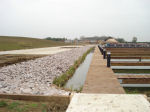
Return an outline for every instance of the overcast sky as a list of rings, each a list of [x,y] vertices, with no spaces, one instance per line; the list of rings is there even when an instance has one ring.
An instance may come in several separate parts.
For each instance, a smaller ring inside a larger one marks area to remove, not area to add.
[[[150,41],[150,0],[0,0],[0,35],[20,36],[24,36],[42,38],[50,36],[53,37],[63,37],[72,38],[83,36],[101,36],[103,35],[124,38],[130,42],[135,35],[138,39],[138,41]]]

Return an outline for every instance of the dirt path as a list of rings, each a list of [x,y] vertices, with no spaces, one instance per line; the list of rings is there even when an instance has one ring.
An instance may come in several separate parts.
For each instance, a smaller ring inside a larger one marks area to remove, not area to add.
[[[11,54],[33,54],[31,55],[36,54],[40,54],[44,55],[51,54],[55,54],[63,51],[67,51],[73,49],[71,48],[81,47],[83,46],[57,46],[59,47],[54,47],[40,48],[30,49],[18,50],[6,51],[2,51],[1,50],[0,55]]]

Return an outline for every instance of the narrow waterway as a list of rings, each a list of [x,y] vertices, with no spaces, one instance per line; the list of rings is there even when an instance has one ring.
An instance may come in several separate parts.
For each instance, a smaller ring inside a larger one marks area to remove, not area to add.
[[[74,74],[70,80],[69,79],[65,86],[65,88],[73,90],[79,90],[83,87],[86,77],[92,58],[93,54],[93,51],[89,53],[86,57],[84,61],[76,70]]]

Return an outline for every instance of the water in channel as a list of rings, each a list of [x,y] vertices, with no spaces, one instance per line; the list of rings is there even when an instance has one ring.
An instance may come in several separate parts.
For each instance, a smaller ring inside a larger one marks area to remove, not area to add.
[[[150,66],[111,66],[112,69],[150,69]]]
[[[89,53],[86,57],[84,61],[76,70],[74,74],[71,78],[72,79],[69,79],[65,86],[65,88],[73,90],[79,90],[83,87],[86,77],[92,58],[93,54],[93,51]]]

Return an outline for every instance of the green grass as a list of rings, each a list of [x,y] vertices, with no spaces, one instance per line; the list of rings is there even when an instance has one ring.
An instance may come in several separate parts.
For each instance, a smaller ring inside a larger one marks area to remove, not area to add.
[[[1,100],[0,103],[0,109],[2,109],[6,111],[7,110],[10,112],[26,112],[30,110],[33,110],[38,107],[38,104],[36,103],[30,103],[32,102],[28,103],[25,103],[17,101],[11,101],[11,102],[8,100],[3,101],[5,100]],[[42,109],[44,109],[43,107]]]
[[[21,37],[5,36],[0,36],[0,51],[14,50],[23,49],[37,48],[46,47],[61,46],[66,45],[70,45],[63,42],[54,41],[50,40],[40,39],[35,38]]]
[[[148,96],[150,96],[150,88],[148,87],[124,87],[125,92],[128,94],[144,94]]]
[[[6,107],[8,105],[5,101],[1,100],[3,101],[0,101],[0,107]]]
[[[40,58],[45,56],[47,55],[21,55],[15,54],[17,55],[12,54],[9,54],[5,55],[0,55],[0,67],[1,67],[13,64],[23,62],[30,60],[35,60],[33,59]]]
[[[150,69],[113,69],[114,73],[138,73],[136,74],[141,73],[150,73]]]
[[[65,112],[69,104],[69,102],[64,101],[63,104],[56,101],[57,102],[50,101],[52,102],[40,102],[26,101],[20,100],[4,99],[0,99],[0,112]]]
[[[95,47],[91,48],[85,53],[84,53],[82,57],[78,57],[80,58],[76,61],[75,61],[74,65],[70,67],[67,71],[60,76],[55,78],[53,82],[53,84],[54,84],[60,87],[63,87],[66,83],[73,75],[75,72],[75,71],[78,67],[85,59],[88,53],[90,53],[94,48]]]
[[[83,87],[82,85],[79,89],[75,89],[74,91],[76,91],[78,93],[82,91]]]
[[[77,91],[75,92],[80,93],[82,91],[83,87],[82,85],[81,87],[77,89],[73,89],[73,86],[72,86],[68,89],[66,90],[73,91]]]

